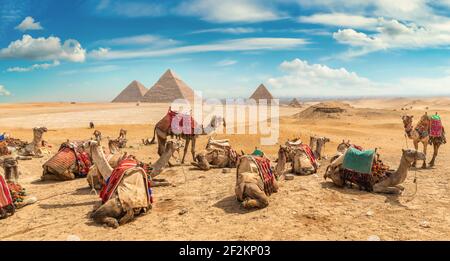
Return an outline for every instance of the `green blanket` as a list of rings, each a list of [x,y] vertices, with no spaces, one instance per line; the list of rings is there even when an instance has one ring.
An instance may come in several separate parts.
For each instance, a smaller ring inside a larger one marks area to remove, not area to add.
[[[353,171],[365,174],[370,174],[371,172],[375,152],[374,150],[370,150],[360,151],[352,147],[350,147],[347,151],[344,157],[343,166],[343,168]]]

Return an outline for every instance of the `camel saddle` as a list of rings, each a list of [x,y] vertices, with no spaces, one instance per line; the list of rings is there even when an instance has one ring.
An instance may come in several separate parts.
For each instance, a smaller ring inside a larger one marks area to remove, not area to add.
[[[194,134],[195,128],[200,125],[195,121],[191,115],[181,113],[174,111],[172,111],[170,107],[167,113],[156,125],[156,127],[162,130],[171,134]],[[189,130],[185,127],[190,125]]]
[[[344,156],[343,164],[343,168],[355,172],[365,174],[371,174],[372,166],[374,159],[375,155],[375,151],[373,150],[369,150],[361,151],[353,147],[350,147],[346,152]]]
[[[90,159],[86,152],[84,152],[80,145],[81,142],[77,142],[69,143],[66,142],[61,145],[59,151],[52,157],[48,161],[43,164],[43,168],[52,170],[60,175],[62,175],[75,164],[76,164],[78,168],[78,173],[75,174],[85,176],[89,171],[89,169],[92,164]]]

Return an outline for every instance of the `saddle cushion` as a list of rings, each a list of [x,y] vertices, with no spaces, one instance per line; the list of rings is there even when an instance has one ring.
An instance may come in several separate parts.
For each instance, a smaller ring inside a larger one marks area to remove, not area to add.
[[[10,190],[2,175],[0,175],[0,208],[3,208],[13,204],[13,200],[11,195]]]
[[[76,158],[75,154],[72,149],[71,149],[67,147],[62,149],[58,152],[46,162],[44,163],[43,167],[45,168],[49,168],[54,172],[61,175],[75,164],[76,164]]]
[[[430,136],[433,137],[439,137],[443,134],[442,133],[443,128],[442,123],[438,115],[433,115],[431,119],[430,130]]]
[[[360,151],[359,150],[352,147],[350,147],[346,152],[344,157],[343,164],[343,168],[346,169],[356,172],[362,173],[365,174],[370,174],[371,172],[375,152],[374,150],[370,150]]]

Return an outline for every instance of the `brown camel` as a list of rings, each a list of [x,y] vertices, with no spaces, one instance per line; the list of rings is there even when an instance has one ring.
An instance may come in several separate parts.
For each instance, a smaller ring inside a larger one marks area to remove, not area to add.
[[[326,143],[331,141],[330,140],[330,139],[326,137],[321,137],[311,136],[310,139],[310,145],[309,145],[314,155],[317,160],[321,160],[323,158],[322,153]]]
[[[109,226],[115,228],[132,220],[135,216],[148,212],[146,211],[152,208],[150,203],[146,206],[140,205],[136,207],[131,204],[123,204],[126,203],[127,196],[125,195],[121,199],[120,187],[122,183],[119,183],[118,188],[109,200],[99,207],[94,210],[91,215],[95,222],[108,225]],[[163,179],[157,179],[153,178],[160,174],[174,152],[180,148],[181,143],[177,141],[167,141],[165,151],[161,157],[153,164],[148,168],[139,161],[135,160],[137,166],[130,167],[125,171],[127,175],[140,174],[144,173],[146,176],[151,187],[162,186],[167,186],[169,183]],[[108,177],[112,174],[112,169],[98,145],[95,141],[91,141],[90,145],[95,164],[99,166],[99,171],[102,177]],[[145,186],[140,186],[140,188],[134,187],[136,189],[149,189]],[[137,191],[132,191],[133,194],[144,194]],[[132,183],[140,181],[142,179],[136,179]],[[118,163],[119,167],[122,163]]]
[[[195,162],[191,162],[192,165],[202,170],[208,170],[211,168],[235,168],[238,157],[237,153],[231,147],[228,140],[215,140],[210,136],[205,150],[197,154],[196,157]]]
[[[403,192],[403,187],[399,184],[403,183],[407,176],[408,169],[415,160],[424,160],[425,156],[424,153],[411,149],[406,150],[402,149],[402,155],[399,166],[396,171],[390,170],[385,173],[384,177],[378,180],[374,180],[372,186],[373,192],[378,193],[400,194],[402,190]],[[331,178],[334,184],[342,188],[348,181],[343,174],[342,168],[342,164],[345,154],[343,154],[328,166],[325,174],[323,178]],[[370,175],[368,174],[360,174],[363,175]]]
[[[268,206],[269,202],[268,197],[273,193],[278,191],[278,185],[275,175],[270,179],[269,183],[264,183],[262,176],[263,175],[258,166],[253,155],[243,155],[238,159],[237,166],[235,192],[237,200],[241,203],[242,207],[249,209],[252,208],[264,208]],[[281,173],[276,173],[276,176],[283,174]]]
[[[429,145],[433,145],[433,156],[429,164],[430,168],[434,166],[436,157],[437,157],[440,145],[444,144],[446,143],[444,130],[443,129],[441,137],[430,137],[429,133],[430,129],[431,121],[430,117],[425,113],[421,118],[421,119],[414,129],[412,121],[414,116],[410,115],[406,115],[402,116],[403,124],[404,124],[405,134],[408,138],[413,140],[414,149],[418,150],[419,143],[423,143],[423,152],[426,158],[423,160],[422,169],[427,167],[426,163],[427,147]],[[413,164],[414,168],[416,165],[416,160]]]
[[[93,133],[94,136],[96,141],[100,142],[102,139],[102,134],[99,130],[95,130]]]
[[[208,135],[221,125],[226,126],[225,119],[219,116],[214,115],[211,119],[209,124],[206,128],[201,124],[199,133],[196,133],[191,127],[188,133],[174,133],[171,127],[170,117],[168,113],[167,115],[160,120],[155,126],[152,141],[151,139],[150,144],[155,144],[155,138],[159,139],[158,140],[158,154],[161,155],[164,151],[165,144],[168,136],[176,135],[177,137],[185,140],[184,151],[181,163],[184,164],[185,159],[190,142],[191,146],[192,160],[196,159],[195,154],[196,139],[197,139],[199,135]],[[173,119],[178,119],[177,117]]]

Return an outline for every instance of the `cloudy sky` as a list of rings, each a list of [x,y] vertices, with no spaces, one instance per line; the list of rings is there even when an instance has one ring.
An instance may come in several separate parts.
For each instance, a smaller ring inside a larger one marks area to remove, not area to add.
[[[277,1],[255,0],[197,0],[173,1],[78,0],[68,1],[46,0],[0,0],[0,102],[55,101],[109,101],[134,79],[150,87],[166,69],[171,68],[189,85],[207,97],[248,97],[260,83],[265,83],[276,97],[383,96],[425,96],[450,95],[450,0],[281,0]]]

